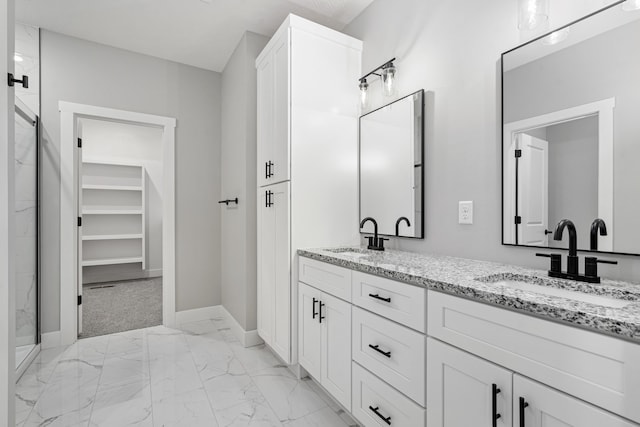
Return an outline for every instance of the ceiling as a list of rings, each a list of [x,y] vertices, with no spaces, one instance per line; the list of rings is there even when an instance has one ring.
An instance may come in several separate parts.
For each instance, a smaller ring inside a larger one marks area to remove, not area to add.
[[[166,59],[218,72],[222,70],[245,31],[250,31],[270,37],[290,12],[338,30],[342,29],[365,9],[374,0],[101,0],[16,0],[16,19],[20,22],[68,35],[136,52]]]

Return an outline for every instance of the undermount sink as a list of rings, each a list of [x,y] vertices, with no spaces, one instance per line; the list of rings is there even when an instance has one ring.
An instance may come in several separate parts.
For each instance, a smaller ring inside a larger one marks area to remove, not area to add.
[[[337,248],[327,249],[328,252],[330,252],[342,255],[350,256],[358,258],[361,257],[365,257],[369,255],[369,253],[368,253],[362,249],[358,248],[355,248],[348,247],[344,248]]]
[[[498,286],[503,286],[512,289],[535,293],[555,297],[559,297],[612,308],[622,308],[632,303],[634,301],[623,300],[608,296],[596,295],[583,292],[559,288],[546,284],[538,284],[522,280],[510,279],[483,280],[484,278],[479,280]]]

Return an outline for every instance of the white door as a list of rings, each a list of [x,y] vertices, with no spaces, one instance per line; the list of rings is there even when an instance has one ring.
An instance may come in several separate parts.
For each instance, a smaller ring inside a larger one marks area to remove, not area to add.
[[[548,228],[548,142],[525,134],[518,134],[521,155],[518,167],[518,213],[521,217],[521,223],[518,227],[518,244],[540,246],[548,246],[548,236],[545,232]]]
[[[289,128],[290,102],[289,79],[289,33],[290,29],[278,42],[273,49],[273,69],[274,77],[273,104],[271,107],[273,110],[273,143],[270,161],[272,162],[270,169],[271,175],[267,181],[270,183],[276,183],[289,180],[290,161],[289,152]]]
[[[274,307],[272,348],[286,363],[290,363],[291,355],[291,276],[290,229],[290,208],[289,183],[285,182],[264,188],[271,193],[271,206],[267,208],[273,211],[274,219],[274,235],[272,244],[274,272]]]
[[[299,328],[298,332],[299,338],[299,364],[312,376],[320,381],[321,369],[321,327],[319,311],[322,293],[318,290],[302,283],[299,283],[298,294],[298,316]]]
[[[432,338],[427,338],[427,424],[431,427],[493,427],[495,417],[495,426],[506,427],[512,425],[512,372],[436,340]]]
[[[269,190],[263,189],[259,189],[258,194],[257,243],[257,318],[257,328],[259,336],[269,345],[272,346],[273,330],[273,322],[275,303],[275,256],[274,245],[276,228],[275,225],[275,212],[269,205],[270,196]]]
[[[83,181],[82,164],[83,160],[82,139],[82,123],[79,119],[76,124],[77,167],[78,187],[77,192],[78,196],[77,215],[78,219],[77,246],[78,250],[77,259],[77,292],[78,296],[77,311],[77,327],[78,335],[82,335],[83,315],[83,307],[82,303],[83,289],[83,230],[82,225],[83,217],[82,213],[83,199]]]
[[[352,317],[351,304],[327,294],[323,293],[319,311],[322,328],[321,384],[333,397],[347,409],[351,411],[351,321]]]
[[[513,378],[513,406],[516,419],[519,420],[517,425],[524,427],[630,427],[637,425],[616,416],[602,409],[598,408],[578,399],[538,383],[515,374]]]
[[[269,184],[269,171],[271,167],[269,164],[273,150],[273,92],[274,88],[273,79],[273,55],[270,53],[264,57],[263,61],[257,66],[257,167],[258,187]]]

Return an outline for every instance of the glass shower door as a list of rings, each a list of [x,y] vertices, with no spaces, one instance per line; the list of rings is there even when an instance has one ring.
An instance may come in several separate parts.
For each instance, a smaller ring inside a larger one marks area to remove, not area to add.
[[[15,252],[16,292],[16,369],[35,349],[40,340],[39,331],[39,295],[38,189],[38,117],[26,107],[23,103],[16,99],[15,124],[15,218],[16,248]]]

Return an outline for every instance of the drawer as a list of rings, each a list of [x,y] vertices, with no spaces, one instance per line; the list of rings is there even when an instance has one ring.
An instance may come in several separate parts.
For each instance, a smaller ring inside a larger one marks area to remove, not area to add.
[[[303,257],[299,257],[299,275],[298,280],[346,301],[351,302],[351,270],[345,268]]]
[[[352,317],[353,332],[352,337],[352,356],[354,360],[422,406],[425,406],[425,335],[381,317],[358,308],[354,306]]]
[[[386,427],[390,426],[407,427],[425,427],[425,410],[405,396],[354,362],[352,368],[352,415],[365,427]],[[387,422],[382,418],[388,418]]]
[[[432,336],[528,377],[637,422],[640,420],[640,345],[612,337],[559,323],[434,291],[428,291],[428,335]]]
[[[384,278],[354,271],[352,277],[353,304],[357,305],[375,313],[422,332],[426,331],[426,290],[420,287],[394,281]]]

